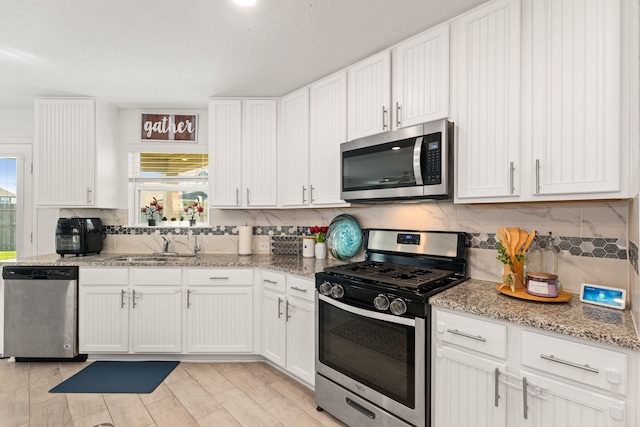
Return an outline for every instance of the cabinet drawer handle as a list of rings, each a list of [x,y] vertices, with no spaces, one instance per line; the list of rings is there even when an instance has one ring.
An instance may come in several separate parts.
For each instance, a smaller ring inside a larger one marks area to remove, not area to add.
[[[540,358],[554,362],[581,369],[598,374],[599,370],[591,367],[587,364],[582,365],[554,357],[552,354],[548,355],[540,354]]]
[[[219,276],[221,277],[216,276],[212,276],[208,278],[211,280],[227,280],[230,278],[227,276]]]
[[[263,279],[263,282],[270,283],[270,284],[274,284],[274,285],[278,283],[279,282],[267,279]]]
[[[457,329],[447,329],[447,332],[457,335],[472,339],[483,342],[487,342],[486,338],[482,337],[481,335],[477,335],[477,336],[461,332]]]
[[[290,288],[293,290],[299,291],[305,293],[307,292],[307,289],[300,288],[293,286]]]

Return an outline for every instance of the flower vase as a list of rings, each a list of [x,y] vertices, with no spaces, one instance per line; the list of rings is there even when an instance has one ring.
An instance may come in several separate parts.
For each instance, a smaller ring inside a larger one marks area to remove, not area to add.
[[[315,246],[315,255],[316,259],[325,259],[327,258],[328,250],[326,242],[321,242],[323,243],[316,243]]]
[[[148,221],[148,225],[151,226],[156,226],[156,220],[154,219],[149,219]]]
[[[189,225],[191,226],[195,226],[196,224],[196,220],[194,219],[190,219],[189,221]]]

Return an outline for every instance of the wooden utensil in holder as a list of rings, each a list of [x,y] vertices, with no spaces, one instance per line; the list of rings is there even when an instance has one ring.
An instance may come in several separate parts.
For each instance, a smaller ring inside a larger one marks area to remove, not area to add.
[[[536,235],[535,230],[530,233],[517,227],[500,228],[496,235],[504,249],[504,255],[497,258],[504,264],[502,286],[509,286],[513,292],[518,288],[524,288],[524,279],[523,275],[524,269],[524,254]]]

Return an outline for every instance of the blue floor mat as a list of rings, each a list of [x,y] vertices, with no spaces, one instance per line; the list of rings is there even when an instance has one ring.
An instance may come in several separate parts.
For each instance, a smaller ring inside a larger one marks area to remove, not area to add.
[[[174,361],[96,361],[49,391],[51,393],[131,393],[138,394],[151,393],[172,371],[180,362]]]

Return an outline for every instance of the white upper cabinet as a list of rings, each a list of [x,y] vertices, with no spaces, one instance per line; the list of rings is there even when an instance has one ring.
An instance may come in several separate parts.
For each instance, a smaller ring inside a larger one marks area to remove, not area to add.
[[[242,129],[242,144],[243,158],[242,167],[245,186],[244,202],[246,206],[277,206],[277,102],[277,100],[244,100],[243,104]]]
[[[452,45],[455,53],[452,115],[457,127],[456,202],[524,202],[550,200],[581,200],[629,197],[634,192],[629,178],[636,162],[630,162],[630,144],[637,132],[637,35],[632,43],[634,22],[630,0],[546,0],[498,0],[484,5],[457,19],[453,24]]]
[[[229,99],[216,99],[209,102],[210,159],[213,167],[211,185],[211,206],[222,207],[254,207],[275,206],[277,202],[276,195],[277,174],[276,153],[277,101],[270,99],[241,100]]]
[[[392,51],[386,50],[372,56],[348,68],[348,141],[359,138],[448,117],[449,113],[449,25],[444,25],[425,32],[398,45]]]
[[[399,45],[392,50],[392,115],[392,130],[449,117],[449,25],[444,25],[419,35]]]
[[[391,116],[390,107],[391,91],[390,87],[391,77],[390,52],[385,50],[353,66],[348,69],[348,140],[351,140],[388,131],[391,129]]]
[[[523,123],[522,146],[532,148],[526,156],[533,171],[527,190],[536,199],[551,195],[572,194],[571,198],[598,197],[598,193],[614,193],[621,190],[621,64],[621,33],[622,21],[620,0],[570,0],[536,1],[523,1]]]
[[[209,138],[211,173],[210,185],[211,191],[211,206],[228,206],[235,207],[241,205],[240,193],[242,184],[241,162],[242,154],[241,148],[242,142],[242,100],[209,100]]]
[[[281,206],[307,206],[310,202],[309,165],[309,141],[310,137],[309,128],[310,123],[309,106],[309,88],[304,88],[282,98],[280,106],[280,113],[279,144],[278,150],[279,158],[280,188]]]
[[[519,194],[520,152],[520,0],[502,0],[489,3],[466,14],[453,23],[453,32],[455,55],[454,77],[455,101],[453,120],[456,124],[457,170],[457,182],[456,201],[488,197],[501,197],[503,202]]]
[[[344,201],[340,199],[341,181],[340,144],[346,142],[347,132],[347,72],[339,72],[310,86],[310,139],[309,162],[310,184],[309,198],[312,205],[345,205]]]
[[[92,99],[80,98],[40,98],[35,100],[34,186],[36,193],[35,198],[36,206],[117,208],[117,183],[118,123],[118,113],[116,108]]]

